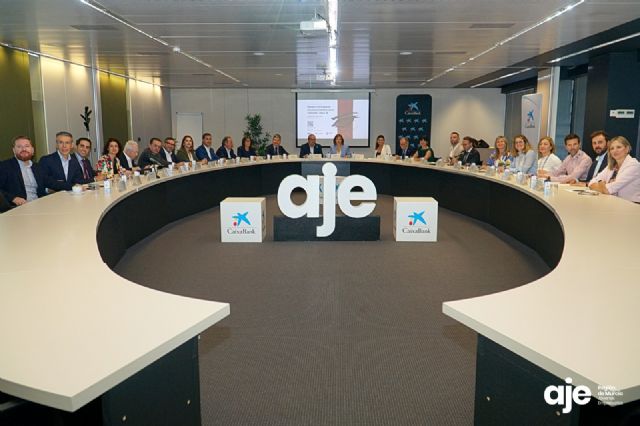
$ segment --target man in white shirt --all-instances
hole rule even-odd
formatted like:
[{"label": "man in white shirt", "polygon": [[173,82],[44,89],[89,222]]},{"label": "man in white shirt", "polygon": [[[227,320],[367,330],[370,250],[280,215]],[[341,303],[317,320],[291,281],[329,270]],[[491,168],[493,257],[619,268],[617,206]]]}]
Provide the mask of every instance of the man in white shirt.
[{"label": "man in white shirt", "polygon": [[451,149],[449,155],[449,162],[452,163],[456,162],[460,154],[463,152],[463,148],[459,133],[453,130],[450,135],[450,139]]}]

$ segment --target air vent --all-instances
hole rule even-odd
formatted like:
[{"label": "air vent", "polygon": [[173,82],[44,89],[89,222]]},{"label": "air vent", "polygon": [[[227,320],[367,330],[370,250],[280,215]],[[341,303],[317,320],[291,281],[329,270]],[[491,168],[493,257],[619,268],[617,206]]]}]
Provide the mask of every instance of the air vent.
[{"label": "air vent", "polygon": [[115,31],[118,29],[117,28],[111,25],[73,25],[69,26],[77,30],[84,31]]},{"label": "air vent", "polygon": [[474,29],[504,29],[512,27],[515,24],[511,23],[474,23],[476,24],[472,24],[469,28]]}]

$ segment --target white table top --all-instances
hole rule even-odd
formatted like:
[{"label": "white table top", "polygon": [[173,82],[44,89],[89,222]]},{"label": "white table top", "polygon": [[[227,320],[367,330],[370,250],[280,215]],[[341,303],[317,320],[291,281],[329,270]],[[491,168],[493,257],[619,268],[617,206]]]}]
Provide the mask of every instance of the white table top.
[{"label": "white table top", "polygon": [[[101,190],[77,196],[66,193],[55,194],[0,215],[0,361],[0,390],[35,402],[70,411],[77,409],[229,314],[229,305],[166,294],[134,284],[116,275],[101,261],[96,242],[96,228],[101,216],[117,199],[156,183],[147,183],[120,194],[114,187],[108,195]],[[524,286],[487,296],[443,303],[443,312],[560,378],[571,377],[575,385],[586,384],[595,395],[598,385],[612,385],[623,392],[622,402],[640,399],[640,340],[636,338],[640,324],[640,263],[638,259],[640,244],[640,206],[613,196],[586,197],[562,190],[548,197],[512,182],[500,182],[529,194],[549,206],[560,219],[565,233],[565,247],[559,265],[545,277]],[[434,168],[445,173],[471,173],[412,162],[392,161],[397,166]],[[212,168],[249,167],[258,163],[218,166]],[[300,162],[316,160],[289,159],[270,162]],[[359,161],[389,164],[383,160],[365,159]],[[498,180],[475,172],[476,178]],[[180,178],[184,173],[175,172],[174,176],[160,180]],[[193,173],[211,172],[211,168],[206,167]]]}]

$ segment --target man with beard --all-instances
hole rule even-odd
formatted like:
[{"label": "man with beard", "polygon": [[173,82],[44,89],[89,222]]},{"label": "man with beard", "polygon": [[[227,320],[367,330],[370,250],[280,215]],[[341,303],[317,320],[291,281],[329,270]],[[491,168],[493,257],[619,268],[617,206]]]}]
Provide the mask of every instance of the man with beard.
[{"label": "man with beard", "polygon": [[594,176],[598,175],[608,164],[608,154],[609,137],[603,130],[594,131],[590,136],[593,150],[596,156],[592,164],[587,173],[586,182],[590,182]]},{"label": "man with beard", "polygon": [[30,139],[25,136],[19,136],[13,139],[13,149],[14,157],[10,159],[0,162],[0,191],[7,202],[14,206],[19,206],[46,195],[45,186],[45,179],[37,164],[32,161],[34,153],[34,148]]}]

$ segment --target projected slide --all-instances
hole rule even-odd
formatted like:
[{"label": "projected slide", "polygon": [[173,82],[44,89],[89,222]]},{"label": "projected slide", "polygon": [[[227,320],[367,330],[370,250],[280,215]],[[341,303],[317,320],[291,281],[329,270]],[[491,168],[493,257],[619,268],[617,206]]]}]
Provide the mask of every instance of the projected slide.
[{"label": "projected slide", "polygon": [[[347,94],[350,98],[330,99],[323,98],[330,95],[335,97],[346,94],[335,93],[333,94],[320,94],[312,99],[302,99],[302,93],[297,98],[297,145],[300,146],[307,142],[307,136],[311,133],[315,134],[318,142],[324,146],[329,146],[332,142],[334,136],[338,133],[342,134],[346,143],[353,147],[369,147],[369,93],[357,95]],[[304,93],[306,97],[312,95]],[[359,99],[353,98],[358,95]]]}]

